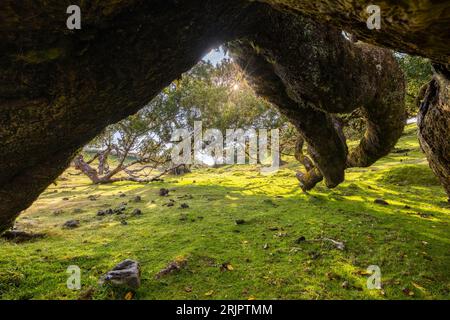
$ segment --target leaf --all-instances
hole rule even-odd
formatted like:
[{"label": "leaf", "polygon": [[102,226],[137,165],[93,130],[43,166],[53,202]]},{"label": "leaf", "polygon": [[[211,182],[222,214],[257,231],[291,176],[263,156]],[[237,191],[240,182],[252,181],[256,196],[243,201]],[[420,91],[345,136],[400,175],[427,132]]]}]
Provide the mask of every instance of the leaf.
[{"label": "leaf", "polygon": [[256,298],[252,295],[248,297],[248,300],[256,300]]},{"label": "leaf", "polygon": [[416,288],[422,291],[425,291],[425,288],[424,288],[418,284],[414,282],[411,282],[412,285]]},{"label": "leaf", "polygon": [[215,291],[211,290],[207,292],[206,291],[205,296],[211,296],[215,293],[213,292]]},{"label": "leaf", "polygon": [[133,294],[132,292],[128,292],[128,294],[127,292],[124,298],[126,300],[132,300],[133,298]]},{"label": "leaf", "polygon": [[220,265],[220,270],[223,271],[233,271],[234,269],[232,265],[228,262],[224,262],[226,263],[222,263],[221,267]]}]

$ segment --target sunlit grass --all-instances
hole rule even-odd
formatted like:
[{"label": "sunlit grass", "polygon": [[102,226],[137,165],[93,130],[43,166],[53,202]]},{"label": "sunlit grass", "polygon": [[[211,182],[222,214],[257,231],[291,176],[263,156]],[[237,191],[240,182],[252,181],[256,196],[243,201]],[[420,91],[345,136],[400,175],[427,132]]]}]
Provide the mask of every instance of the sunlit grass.
[{"label": "sunlit grass", "polygon": [[[144,184],[122,182],[109,185],[94,185],[71,169],[44,192],[36,203],[19,217],[17,225],[20,229],[48,234],[46,238],[20,244],[0,240],[0,297],[4,299],[77,299],[81,292],[66,289],[67,267],[74,264],[82,269],[82,292],[92,287],[94,299],[123,298],[123,294],[98,286],[99,277],[124,258],[140,260],[142,267],[142,287],[136,291],[136,299],[315,299],[448,299],[450,288],[450,214],[445,193],[432,174],[418,145],[414,126],[409,126],[396,148],[411,150],[403,153],[392,153],[369,168],[353,168],[348,170],[345,182],[335,189],[328,189],[322,183],[308,194],[302,193],[294,174],[299,165],[292,160],[273,176],[262,176],[256,166],[226,166],[216,169],[204,169],[179,177],[171,176],[160,182]],[[363,273],[370,264],[381,267],[383,290],[367,290],[366,283],[368,275]],[[177,257],[184,257],[189,262],[183,270],[156,280],[154,275]],[[96,217],[97,210],[118,206],[124,201],[129,203],[125,216],[128,224],[123,226],[119,215]],[[346,242],[346,251],[340,251],[328,243],[320,241],[295,241],[302,236],[309,240],[325,237]],[[69,219],[80,219],[80,227],[73,230],[62,230],[62,224]],[[169,197],[159,197],[158,190],[163,187],[171,189]],[[234,268],[230,271],[220,271],[220,264],[229,262]],[[132,218],[131,210],[139,207],[144,215]],[[378,205],[373,202],[377,197],[386,200],[389,206]],[[143,202],[128,202],[140,194]],[[170,199],[176,200],[173,207],[164,206]],[[179,209],[181,203],[188,203],[189,209]],[[90,194],[98,197],[96,201],[88,200]],[[236,219],[246,220],[237,226]],[[127,197],[118,196],[122,191]],[[405,294],[409,289],[414,295]]]}]

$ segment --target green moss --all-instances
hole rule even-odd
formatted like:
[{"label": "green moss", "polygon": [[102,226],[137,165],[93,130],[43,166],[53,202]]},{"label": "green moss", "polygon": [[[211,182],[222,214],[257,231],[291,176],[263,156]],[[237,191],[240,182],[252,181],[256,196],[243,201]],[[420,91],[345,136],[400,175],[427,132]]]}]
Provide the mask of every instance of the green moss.
[{"label": "green moss", "polygon": [[410,185],[419,186],[417,185],[428,186],[439,186],[439,181],[427,165],[408,165],[401,167],[393,168],[386,171],[381,179],[386,183],[405,186]]},{"label": "green moss", "polygon": [[[125,292],[98,287],[98,278],[124,258],[138,259],[142,266],[142,286],[136,292],[136,299],[345,299],[447,299],[450,291],[450,256],[448,250],[450,243],[450,211],[443,188],[416,177],[413,184],[401,185],[393,183],[405,175],[429,176],[426,162],[413,133],[402,137],[397,147],[410,149],[409,155],[391,154],[369,168],[354,168],[347,171],[346,182],[331,191],[321,184],[308,195],[301,192],[294,174],[299,165],[292,161],[273,176],[264,176],[253,166],[224,166],[219,169],[199,170],[185,176],[167,177],[165,182],[142,184],[121,182],[110,185],[91,186],[83,176],[68,175],[76,173],[71,169],[59,180],[46,191],[33,206],[19,217],[18,228],[48,234],[47,238],[19,244],[0,241],[0,297],[4,299],[76,299],[92,288],[94,299],[121,299]],[[138,203],[130,202],[124,217],[129,224],[121,225],[119,216],[96,217],[97,210],[117,206],[139,194],[144,201]],[[367,289],[365,269],[372,264],[380,266],[384,293]],[[81,268],[82,291],[73,291],[66,289],[67,267],[74,264]],[[188,265],[180,271],[156,280],[154,275],[177,257],[185,257]],[[341,251],[324,242],[295,241],[303,236],[308,240],[326,237],[345,242],[347,250]],[[80,228],[65,231],[60,226],[69,219],[80,219]],[[161,187],[172,189],[168,197],[159,197],[158,192]],[[233,270],[221,271],[219,266],[225,262],[231,263]],[[378,205],[373,202],[377,198],[388,200],[389,206]],[[132,217],[131,213],[134,208],[142,209],[143,216]],[[164,206],[170,198],[177,202],[174,207]],[[100,195],[96,201],[87,200],[89,195]],[[403,288],[411,290],[414,296],[404,295]],[[180,203],[188,203],[189,209],[179,209]],[[349,289],[341,286],[344,281],[349,281]],[[74,213],[75,208],[83,208],[82,213]],[[237,225],[236,219],[243,219],[245,223]],[[119,191],[126,194],[125,198],[118,196]],[[64,210],[55,215],[54,210]]]}]

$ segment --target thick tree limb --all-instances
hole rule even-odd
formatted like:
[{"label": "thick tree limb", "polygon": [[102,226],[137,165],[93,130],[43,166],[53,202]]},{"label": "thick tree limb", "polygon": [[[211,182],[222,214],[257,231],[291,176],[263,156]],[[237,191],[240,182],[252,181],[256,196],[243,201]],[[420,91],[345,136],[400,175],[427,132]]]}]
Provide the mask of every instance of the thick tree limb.
[{"label": "thick tree limb", "polygon": [[[130,115],[146,104],[163,88],[190,68],[211,48],[229,40],[238,39],[264,28],[267,39],[274,43],[297,34],[308,33],[308,28],[298,29],[294,24],[282,26],[282,21],[259,20],[255,12],[262,8],[262,12],[278,14],[281,9],[292,13],[302,21],[301,14],[311,17],[319,24],[332,24],[339,30],[345,30],[363,40],[384,45],[401,51],[426,56],[448,68],[450,55],[448,26],[450,21],[448,1],[401,2],[390,0],[382,2],[383,25],[381,30],[368,30],[365,23],[367,16],[364,10],[367,5],[366,1],[265,0],[275,7],[262,7],[260,3],[241,0],[168,1],[164,0],[144,1],[85,1],[80,3],[83,16],[83,30],[70,31],[65,28],[67,3],[63,1],[26,1],[4,0],[0,12],[0,39],[2,44],[0,65],[0,231],[10,226],[19,212],[29,206],[36,198],[68,165],[72,156],[106,126]],[[289,54],[292,42],[276,50],[269,45],[267,53],[276,58],[278,76],[291,85],[287,86],[289,96],[297,96],[305,91],[314,108],[332,108],[320,102],[321,95],[334,98],[333,92],[314,91],[314,78],[310,83],[294,76],[303,69],[281,63]],[[439,143],[441,138],[424,133],[427,141]],[[343,67],[344,78],[350,81],[354,70],[350,71]],[[300,56],[294,47],[296,60],[309,60],[308,55]],[[335,103],[335,109],[347,110],[346,103]],[[425,121],[423,128],[430,125],[435,117],[425,116],[433,120]],[[349,91],[348,101],[355,97],[355,91]],[[442,130],[443,121],[431,127]],[[339,56],[337,62],[349,60],[344,56]],[[258,47],[264,51],[265,44],[261,43]],[[370,155],[365,162],[370,162]]]}]

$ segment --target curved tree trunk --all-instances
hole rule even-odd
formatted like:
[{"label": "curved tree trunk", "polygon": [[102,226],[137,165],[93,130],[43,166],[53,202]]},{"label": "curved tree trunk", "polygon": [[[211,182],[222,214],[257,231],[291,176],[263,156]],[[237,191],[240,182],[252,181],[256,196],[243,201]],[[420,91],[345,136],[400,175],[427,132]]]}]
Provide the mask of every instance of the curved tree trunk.
[{"label": "curved tree trunk", "polygon": [[[264,9],[257,16],[257,29],[246,37],[229,45],[231,52],[257,93],[272,102],[297,128],[308,144],[311,157],[317,167],[297,175],[304,190],[309,190],[324,177],[327,187],[335,187],[344,180],[344,171],[346,167],[367,166],[389,153],[400,137],[406,122],[406,113],[404,104],[405,82],[397,62],[389,50],[362,43],[353,43],[342,36],[341,31],[333,27],[319,24],[308,18],[286,13],[275,13]],[[333,114],[349,112],[362,107],[367,123],[366,132],[358,147],[348,153],[345,138]],[[284,30],[291,30],[287,35]]]},{"label": "curved tree trunk", "polygon": [[418,117],[418,122],[419,130],[418,134],[420,145],[426,155],[431,168],[440,181],[446,191],[450,202],[450,80],[445,74],[438,71],[430,82],[420,105]]},{"label": "curved tree trunk", "polygon": [[[366,1],[265,0],[275,7],[263,6],[258,2],[242,0],[186,0],[182,1],[162,0],[147,1],[125,0],[84,1],[80,3],[82,15],[82,29],[70,31],[65,28],[67,3],[59,0],[19,2],[15,0],[3,0],[0,12],[0,40],[2,47],[0,54],[0,232],[10,226],[20,211],[28,207],[38,196],[68,165],[78,149],[92,139],[107,125],[118,121],[135,112],[153,98],[159,91],[194,65],[209,49],[226,41],[239,38],[248,33],[257,32],[259,27],[271,27],[255,22],[259,15],[254,12],[278,14],[281,9],[301,18],[302,14],[312,17],[316,22],[330,24],[356,35],[358,39],[387,46],[401,51],[425,56],[448,67],[450,54],[448,26],[450,22],[450,3],[425,1],[418,3],[389,0],[382,3],[383,24],[380,30],[369,30],[365,24],[367,17],[365,10]],[[297,67],[278,70],[285,72],[283,78],[298,88],[289,94],[298,95],[302,86],[296,83],[295,74],[300,71]],[[299,31],[286,24],[280,38],[280,31],[271,39],[276,42]],[[278,57],[288,56],[289,45],[279,49]],[[320,96],[311,92],[311,102],[316,103]],[[340,103],[335,106],[345,108],[345,104]],[[293,116],[302,112],[293,110]],[[300,32],[309,33],[307,27]],[[338,173],[333,181],[340,180]],[[290,53],[298,59],[298,53]]]}]

